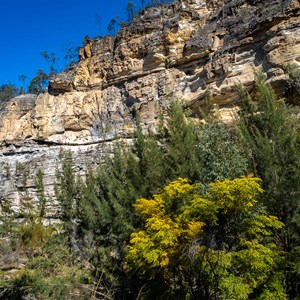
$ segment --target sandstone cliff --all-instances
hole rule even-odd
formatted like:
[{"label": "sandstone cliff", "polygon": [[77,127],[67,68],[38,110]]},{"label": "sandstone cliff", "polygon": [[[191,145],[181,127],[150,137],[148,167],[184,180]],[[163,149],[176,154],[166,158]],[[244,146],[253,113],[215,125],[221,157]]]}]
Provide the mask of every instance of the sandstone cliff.
[{"label": "sandstone cliff", "polygon": [[[300,0],[233,0],[229,1],[209,0],[179,0],[165,6],[146,9],[128,26],[119,31],[116,37],[106,37],[89,41],[79,52],[79,63],[51,79],[48,93],[38,95],[23,95],[12,100],[0,109],[0,198],[7,197],[13,200],[14,208],[17,208],[25,188],[35,197],[35,176],[38,169],[43,170],[48,195],[53,195],[53,184],[56,169],[61,159],[61,150],[71,150],[75,159],[75,170],[84,174],[87,164],[99,164],[104,151],[108,151],[115,140],[129,137],[133,131],[135,115],[138,112],[145,127],[151,128],[155,124],[158,112],[165,109],[172,97],[184,99],[196,113],[203,104],[205,91],[209,90],[219,107],[223,118],[228,118],[230,110],[238,103],[234,90],[235,84],[239,82],[250,88],[253,84],[253,69],[262,68],[279,95],[283,95],[285,76],[281,67],[288,62],[300,63]],[[55,201],[53,197],[48,206],[54,208]],[[26,174],[26,187],[22,179]]]}]

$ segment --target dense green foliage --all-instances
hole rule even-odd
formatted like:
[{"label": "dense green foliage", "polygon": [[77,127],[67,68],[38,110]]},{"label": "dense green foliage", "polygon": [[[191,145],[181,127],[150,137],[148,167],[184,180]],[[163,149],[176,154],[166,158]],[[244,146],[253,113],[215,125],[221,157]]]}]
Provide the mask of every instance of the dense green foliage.
[{"label": "dense green foliage", "polygon": [[[43,226],[50,198],[45,193],[43,174],[39,169],[36,176],[37,202],[33,206],[30,193],[24,189],[21,209],[18,216],[10,208],[10,203],[5,199],[1,200],[0,255],[5,267],[15,261],[22,261],[22,268],[10,274],[4,268],[0,273],[0,297],[16,299],[21,295],[34,296],[38,299],[259,299],[299,299],[300,215],[299,193],[300,179],[300,132],[296,109],[286,106],[282,100],[278,100],[262,74],[258,73],[256,77],[256,91],[250,95],[242,88],[238,88],[243,102],[236,128],[222,124],[209,114],[203,123],[193,119],[178,101],[171,101],[169,109],[162,118],[156,133],[146,133],[138,120],[132,143],[118,143],[113,150],[108,152],[96,170],[89,168],[85,177],[76,177],[71,152],[62,152],[62,163],[57,170],[55,190],[56,199],[60,202],[60,218],[62,223]],[[22,181],[26,187],[26,169]]]},{"label": "dense green foliage", "polygon": [[289,65],[285,66],[285,70],[288,76],[286,91],[286,96],[294,103],[299,104],[300,98],[300,68],[295,64],[287,64]]},{"label": "dense green foliage", "polygon": [[265,191],[262,201],[270,213],[275,215],[286,225],[283,229],[277,233],[277,238],[284,250],[288,251],[287,266],[293,270],[286,270],[290,277],[287,281],[288,288],[291,292],[291,297],[300,296],[299,284],[300,280],[299,276],[300,272],[299,264],[297,263],[299,255],[300,211],[300,143],[300,128],[299,119],[295,113],[295,109],[287,106],[282,100],[277,100],[274,92],[270,85],[265,83],[266,79],[262,73],[256,73],[256,96],[252,97],[242,90],[241,92],[244,99],[244,107],[241,113],[241,119],[240,128],[245,144],[251,151],[252,168],[256,175],[262,179]]}]

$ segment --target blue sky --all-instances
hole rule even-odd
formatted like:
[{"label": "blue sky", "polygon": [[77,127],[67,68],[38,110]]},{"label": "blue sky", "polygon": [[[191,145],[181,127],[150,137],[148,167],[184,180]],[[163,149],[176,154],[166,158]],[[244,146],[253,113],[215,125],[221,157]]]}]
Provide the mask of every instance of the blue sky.
[{"label": "blue sky", "polygon": [[[0,84],[2,84],[10,82],[20,86],[19,75],[23,74],[27,76],[26,85],[28,85],[31,78],[35,76],[36,71],[40,68],[47,69],[47,65],[40,53],[44,51],[55,52],[60,58],[58,62],[60,66],[64,66],[63,51],[64,48],[75,47],[81,46],[83,38],[87,35],[94,37],[101,34],[105,35],[107,32],[106,28],[110,20],[116,16],[126,19],[126,10],[127,0],[0,0],[0,36],[1,40],[0,53]],[[100,16],[101,29],[96,20],[96,15]],[[136,3],[141,2],[137,0]]]}]

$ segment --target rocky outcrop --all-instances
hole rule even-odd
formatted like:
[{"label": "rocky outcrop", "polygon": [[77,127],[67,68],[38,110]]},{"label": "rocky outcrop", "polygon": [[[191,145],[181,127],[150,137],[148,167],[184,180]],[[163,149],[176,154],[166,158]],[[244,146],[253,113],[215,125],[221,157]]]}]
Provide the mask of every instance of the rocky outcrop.
[{"label": "rocky outcrop", "polygon": [[[221,117],[230,118],[230,111],[238,104],[234,88],[237,83],[241,83],[251,89],[254,79],[252,71],[261,67],[279,95],[283,94],[283,83],[286,79],[282,67],[289,62],[300,63],[300,4],[298,0],[233,0],[229,1],[207,0],[179,0],[165,5],[146,9],[129,25],[119,31],[116,37],[107,37],[87,41],[85,46],[80,49],[78,63],[50,80],[49,92],[38,96],[30,95],[20,96],[12,100],[2,107],[0,113],[0,177],[3,184],[0,188],[0,196],[13,199],[16,208],[26,186],[35,198],[35,175],[39,167],[43,170],[48,193],[53,196],[53,183],[55,176],[55,171],[61,160],[61,149],[70,149],[73,153],[75,163],[74,168],[83,174],[87,165],[100,163],[103,151],[109,151],[114,141],[130,137],[134,129],[134,120],[137,113],[141,116],[142,123],[147,128],[154,126],[159,112],[164,110],[171,98],[184,99],[196,113],[204,103],[205,92],[209,89],[215,103],[220,107]],[[25,188],[21,183],[22,171],[26,170],[28,178]]]}]

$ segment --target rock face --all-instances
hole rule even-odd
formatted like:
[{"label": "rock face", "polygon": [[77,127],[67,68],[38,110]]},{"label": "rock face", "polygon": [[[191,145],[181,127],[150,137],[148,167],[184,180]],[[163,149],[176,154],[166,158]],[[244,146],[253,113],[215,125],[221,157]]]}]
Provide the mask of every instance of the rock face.
[{"label": "rock face", "polygon": [[[109,151],[116,140],[128,138],[134,130],[135,115],[139,113],[143,124],[147,129],[156,123],[158,113],[164,110],[172,98],[184,99],[196,113],[204,102],[205,92],[209,90],[224,117],[228,119],[229,113],[238,102],[233,88],[239,82],[251,89],[254,80],[253,69],[262,68],[279,95],[283,94],[282,86],[286,78],[281,67],[289,62],[300,63],[300,4],[298,0],[179,0],[170,4],[146,9],[128,26],[119,31],[116,37],[107,37],[87,41],[85,46],[80,49],[78,63],[50,80],[49,92],[38,96],[32,95],[19,96],[13,99],[0,109],[0,176],[2,184],[0,188],[0,198],[7,197],[13,200],[16,209],[26,187],[34,198],[36,198],[35,175],[39,168],[45,173],[44,181],[49,195],[53,195],[53,184],[56,169],[61,161],[62,151],[68,149],[73,152],[75,170],[84,173],[87,165],[100,163],[104,151]],[[25,173],[27,186],[22,179]]]}]

